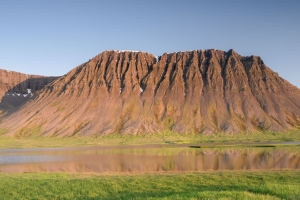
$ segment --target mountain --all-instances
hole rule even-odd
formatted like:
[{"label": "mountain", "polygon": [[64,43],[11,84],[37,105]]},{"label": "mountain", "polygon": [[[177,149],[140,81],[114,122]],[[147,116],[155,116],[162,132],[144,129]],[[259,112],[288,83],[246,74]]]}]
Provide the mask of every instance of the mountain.
[{"label": "mountain", "polygon": [[157,58],[150,53],[129,51],[106,51],[100,54],[72,70],[67,74],[55,80],[36,93],[27,103],[15,111],[7,111],[3,117],[1,126],[9,129],[9,134],[29,135],[38,132],[44,135],[54,136],[75,135],[92,135],[116,133],[130,134],[147,133],[153,133],[168,130],[184,133],[214,133],[218,132],[235,133],[243,131],[260,131],[264,130],[281,131],[300,127],[300,90],[282,78],[265,65],[261,58],[256,56],[243,57],[232,50],[226,51],[210,49],[171,53],[166,53]]},{"label": "mountain", "polygon": [[0,112],[6,111],[19,106],[26,102],[31,96],[46,85],[54,80],[59,77],[48,77],[36,75],[29,75],[7,70],[0,69],[0,100],[1,98],[0,105]]}]

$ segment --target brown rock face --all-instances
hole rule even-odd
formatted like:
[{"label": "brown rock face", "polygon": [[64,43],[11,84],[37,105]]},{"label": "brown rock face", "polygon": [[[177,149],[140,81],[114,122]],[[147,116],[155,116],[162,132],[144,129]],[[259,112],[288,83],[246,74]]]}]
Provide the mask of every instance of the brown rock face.
[{"label": "brown rock face", "polygon": [[[208,133],[221,132],[234,133],[244,131],[265,130],[280,131],[295,128],[300,128],[300,90],[280,77],[266,66],[260,58],[255,56],[243,57],[232,50],[226,52],[218,50],[199,50],[193,51],[164,54],[158,60],[151,54],[142,52],[120,51],[106,51],[71,71],[66,75],[53,82],[37,93],[37,96],[16,112],[6,114],[2,126],[9,128],[11,134],[29,134],[36,128],[46,135],[86,135],[115,133],[115,132],[132,134],[141,133],[152,133],[169,129],[182,133]],[[16,126],[15,121],[21,122]]]},{"label": "brown rock face", "polygon": [[47,77],[36,75],[29,75],[16,72],[12,71],[4,70],[0,69],[0,100],[1,98],[0,107],[0,111],[5,111],[19,106],[26,102],[34,93],[41,89],[46,85],[56,79],[58,77]]}]

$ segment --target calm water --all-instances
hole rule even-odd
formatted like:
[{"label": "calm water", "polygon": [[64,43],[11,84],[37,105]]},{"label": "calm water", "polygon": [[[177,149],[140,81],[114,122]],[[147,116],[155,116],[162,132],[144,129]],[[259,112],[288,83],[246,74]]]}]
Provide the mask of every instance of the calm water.
[{"label": "calm water", "polygon": [[147,172],[170,171],[201,171],[212,170],[216,171],[225,170],[263,170],[286,169],[300,169],[300,146],[286,147],[273,147],[270,145],[267,147],[251,147],[237,148],[233,147],[211,148],[197,148],[202,145],[188,145],[167,146],[154,145],[136,146],[110,147],[92,147],[70,148],[47,148],[25,149],[0,149],[0,172]]}]

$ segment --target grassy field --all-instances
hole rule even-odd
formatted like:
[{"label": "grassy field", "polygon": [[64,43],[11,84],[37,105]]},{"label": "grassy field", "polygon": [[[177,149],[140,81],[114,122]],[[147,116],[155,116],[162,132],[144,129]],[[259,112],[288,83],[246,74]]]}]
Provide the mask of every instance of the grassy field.
[{"label": "grassy field", "polygon": [[255,142],[278,141],[300,141],[300,131],[299,130],[295,131],[291,131],[283,133],[266,132],[246,133],[239,133],[230,135],[228,134],[216,134],[212,135],[194,134],[180,134],[172,132],[166,132],[155,134],[127,135],[118,134],[114,134],[98,136],[90,136],[56,137],[39,136],[21,137],[12,137],[5,136],[0,134],[0,148],[16,148],[39,147],[62,147],[81,146],[104,145],[125,145],[148,144],[161,144],[184,143],[201,143],[224,142]]},{"label": "grassy field", "polygon": [[[60,173],[0,173],[0,199],[273,199],[300,199],[300,170],[291,171],[287,170],[285,171],[232,171],[210,172],[161,173],[137,174],[82,174]],[[2,135],[0,130],[0,148],[56,147],[68,147],[104,145],[104,146],[115,145],[162,144],[200,143],[247,142],[288,141],[300,141],[300,131],[291,131],[284,133],[261,132],[255,133],[244,133],[228,135],[224,134],[207,135],[181,134],[166,132],[157,134],[133,135],[125,135],[117,134],[97,136],[65,137],[48,137],[42,136],[20,137],[9,137]],[[299,146],[288,147],[292,152],[299,151]]]},{"label": "grassy field", "polygon": [[0,174],[0,183],[1,199],[273,199],[300,199],[300,171],[273,171],[265,172],[257,171],[255,172],[229,171],[223,172],[172,173],[150,174],[84,174],[50,173]]}]

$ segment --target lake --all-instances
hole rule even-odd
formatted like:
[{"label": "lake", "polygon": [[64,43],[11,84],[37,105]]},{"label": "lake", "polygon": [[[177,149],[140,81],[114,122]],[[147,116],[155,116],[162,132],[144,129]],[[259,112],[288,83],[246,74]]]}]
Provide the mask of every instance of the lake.
[{"label": "lake", "polygon": [[230,146],[220,146],[216,147],[212,144],[182,144],[126,146],[109,146],[69,148],[41,148],[19,149],[0,149],[0,172],[62,172],[101,173],[106,172],[110,173],[129,172],[133,173],[146,172],[211,171],[234,170],[270,170],[293,169],[300,169],[300,148],[299,143],[280,143],[281,144],[294,145],[280,147],[272,146],[279,143],[248,143],[243,147],[236,147],[229,143],[226,144]]}]

